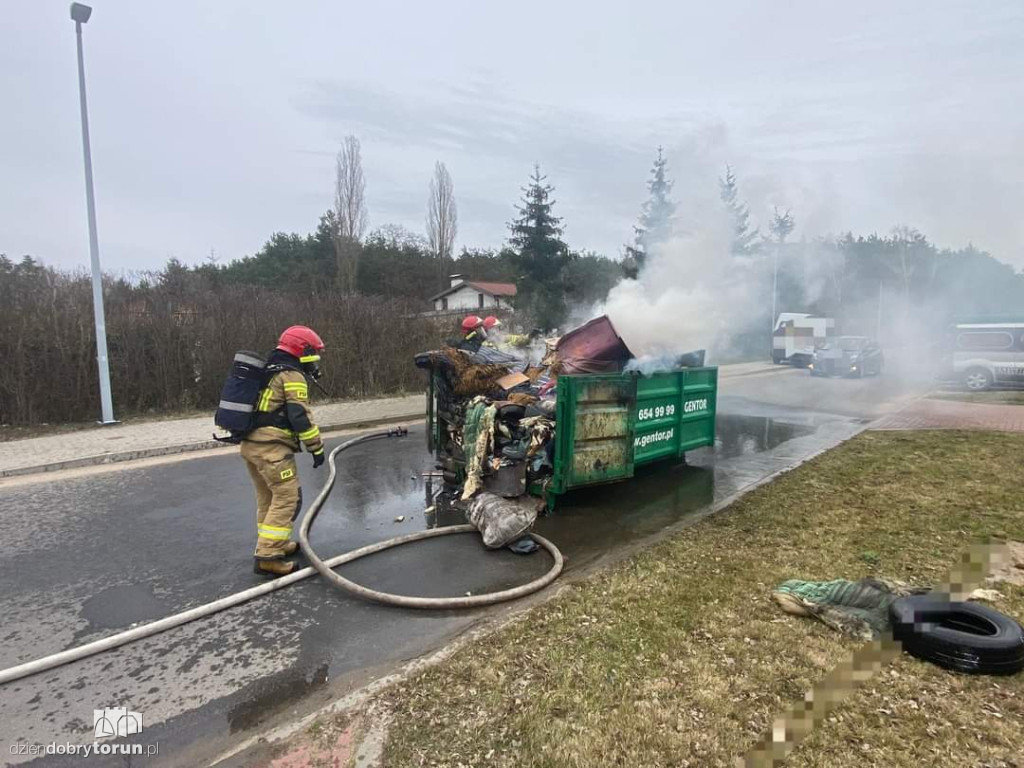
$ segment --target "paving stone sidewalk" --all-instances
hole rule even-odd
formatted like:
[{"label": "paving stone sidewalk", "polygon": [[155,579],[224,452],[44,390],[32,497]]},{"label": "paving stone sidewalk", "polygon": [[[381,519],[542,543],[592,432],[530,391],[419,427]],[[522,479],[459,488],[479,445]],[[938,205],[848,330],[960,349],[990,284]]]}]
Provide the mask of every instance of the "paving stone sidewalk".
[{"label": "paving stone sidewalk", "polygon": [[[96,428],[0,443],[0,478],[188,452],[225,446],[211,439],[215,430],[211,416],[136,423]],[[425,395],[420,394],[391,398],[314,405],[315,418],[323,430],[356,427],[415,420],[423,417],[425,409]]]},{"label": "paving stone sidewalk", "polygon": [[1024,432],[1024,406],[1016,405],[983,404],[923,398],[913,401],[906,407],[873,423],[870,428],[876,430],[961,429]]}]

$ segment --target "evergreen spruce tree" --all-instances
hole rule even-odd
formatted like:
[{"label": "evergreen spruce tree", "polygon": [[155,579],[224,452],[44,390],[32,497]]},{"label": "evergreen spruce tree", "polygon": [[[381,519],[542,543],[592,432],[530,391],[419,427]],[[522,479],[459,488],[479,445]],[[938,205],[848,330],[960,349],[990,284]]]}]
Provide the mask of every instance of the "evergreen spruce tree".
[{"label": "evergreen spruce tree", "polygon": [[672,230],[676,205],[669,197],[674,183],[666,178],[667,161],[664,157],[662,147],[659,146],[651,172],[651,179],[647,182],[649,197],[642,206],[638,224],[634,228],[634,244],[626,247],[626,259],[624,269],[628,277],[634,277],[643,267],[647,256],[652,246],[667,241],[672,234]]},{"label": "evergreen spruce tree", "polygon": [[547,330],[558,326],[565,319],[566,309],[563,285],[563,271],[571,259],[568,247],[562,239],[563,230],[560,219],[553,214],[554,201],[550,196],[554,189],[541,173],[539,165],[535,165],[535,169],[528,186],[524,187],[521,204],[516,206],[519,216],[508,224],[510,230],[509,245],[513,252],[519,280],[517,305],[531,313],[535,324]]},{"label": "evergreen spruce tree", "polygon": [[731,254],[736,255],[744,255],[752,253],[757,247],[756,241],[759,235],[758,229],[751,229],[749,221],[749,208],[739,199],[737,179],[730,166],[726,165],[725,177],[719,179],[721,200],[725,204],[732,228],[731,245]]}]

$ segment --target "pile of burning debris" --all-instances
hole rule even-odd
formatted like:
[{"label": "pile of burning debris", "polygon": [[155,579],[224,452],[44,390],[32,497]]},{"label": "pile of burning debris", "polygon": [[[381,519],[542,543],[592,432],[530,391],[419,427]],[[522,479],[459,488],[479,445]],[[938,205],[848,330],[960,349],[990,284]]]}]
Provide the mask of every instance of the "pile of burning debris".
[{"label": "pile of burning debris", "polygon": [[496,517],[507,518],[516,510],[520,518],[527,509],[531,524],[544,504],[530,499],[527,493],[543,498],[545,486],[552,476],[555,453],[558,376],[566,374],[622,372],[634,357],[607,317],[601,316],[556,339],[547,339],[542,357],[534,362],[513,348],[494,343],[472,351],[447,347],[417,355],[416,365],[431,372],[436,408],[435,451],[446,485],[434,503],[459,506],[484,534],[485,544],[506,545],[499,535],[490,544],[485,526]]},{"label": "pile of burning debris", "polygon": [[513,345],[488,342],[478,348],[466,349],[449,346],[416,355],[416,365],[430,372],[430,406],[434,411],[428,427],[428,438],[444,482],[441,492],[431,496],[434,519],[465,516],[482,532],[485,545],[496,548],[507,545],[523,535],[546,504],[549,486],[559,469],[558,465],[572,455],[572,446],[559,445],[559,413],[573,414],[573,403],[558,404],[559,376],[633,373],[638,376],[681,367],[699,367],[704,365],[704,350],[684,354],[636,359],[606,316],[600,316],[558,338],[545,340],[544,348],[532,352],[534,360]]}]

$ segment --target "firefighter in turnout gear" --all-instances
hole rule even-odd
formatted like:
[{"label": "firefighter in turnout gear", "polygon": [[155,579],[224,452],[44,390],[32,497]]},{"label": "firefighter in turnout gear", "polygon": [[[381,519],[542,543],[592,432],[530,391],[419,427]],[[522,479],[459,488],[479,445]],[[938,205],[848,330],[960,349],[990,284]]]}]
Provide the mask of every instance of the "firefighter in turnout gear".
[{"label": "firefighter in turnout gear", "polygon": [[478,316],[470,315],[463,319],[460,326],[462,334],[461,339],[453,342],[451,346],[468,351],[475,352],[479,350],[487,337],[487,333],[484,325],[484,320]]},{"label": "firefighter in turnout gear", "polygon": [[325,345],[314,331],[304,326],[291,326],[283,332],[276,348],[268,357],[267,382],[258,400],[255,428],[243,438],[241,452],[255,490],[257,513],[257,540],[254,569],[258,575],[283,576],[295,570],[295,562],[283,560],[297,551],[298,543],[291,540],[293,524],[301,508],[302,496],[294,454],[303,446],[312,455],[314,469],[324,464],[324,446],[308,403],[308,377],[320,378],[318,362]]}]

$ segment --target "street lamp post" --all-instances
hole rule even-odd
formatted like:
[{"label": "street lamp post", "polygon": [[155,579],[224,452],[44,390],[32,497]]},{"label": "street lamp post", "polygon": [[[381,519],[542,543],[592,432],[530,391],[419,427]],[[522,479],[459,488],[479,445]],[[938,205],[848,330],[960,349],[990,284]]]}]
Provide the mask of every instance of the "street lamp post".
[{"label": "street lamp post", "polygon": [[772,293],[772,305],[770,322],[771,328],[769,339],[769,355],[771,362],[775,363],[774,356],[774,336],[777,311],[777,298],[778,258],[780,245],[777,244],[773,253],[773,270]]},{"label": "street lamp post", "polygon": [[94,195],[83,54],[82,25],[88,21],[92,12],[91,7],[75,2],[70,5],[70,14],[76,25],[77,53],[85,179],[93,294],[94,316],[101,403],[102,424],[116,424],[113,414],[102,285],[102,274],[100,264]]}]

